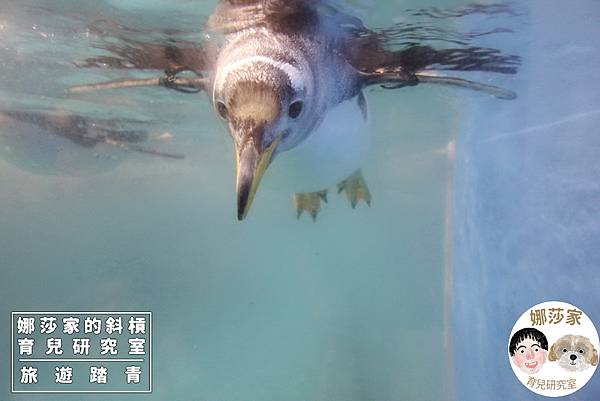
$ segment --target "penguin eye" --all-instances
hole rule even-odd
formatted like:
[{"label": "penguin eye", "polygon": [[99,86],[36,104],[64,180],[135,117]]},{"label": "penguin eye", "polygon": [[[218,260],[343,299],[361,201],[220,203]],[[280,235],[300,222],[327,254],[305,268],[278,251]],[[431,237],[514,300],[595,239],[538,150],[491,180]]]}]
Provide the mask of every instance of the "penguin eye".
[{"label": "penguin eye", "polygon": [[303,109],[303,102],[301,101],[296,101],[289,106],[288,114],[292,119],[296,119],[301,113]]},{"label": "penguin eye", "polygon": [[227,107],[226,106],[223,102],[219,101],[216,106],[219,116],[223,119],[227,119],[228,113]]}]

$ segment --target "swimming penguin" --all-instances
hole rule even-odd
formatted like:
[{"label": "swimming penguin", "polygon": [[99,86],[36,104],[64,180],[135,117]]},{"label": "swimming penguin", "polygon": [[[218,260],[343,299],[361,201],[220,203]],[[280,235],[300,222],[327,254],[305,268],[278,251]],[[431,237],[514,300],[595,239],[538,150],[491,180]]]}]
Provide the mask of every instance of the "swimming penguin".
[{"label": "swimming penguin", "polygon": [[415,44],[401,50],[388,50],[382,35],[366,28],[361,21],[336,9],[325,0],[222,0],[208,20],[206,32],[212,38],[201,44],[187,42],[147,43],[125,40],[123,45],[111,44],[108,48],[114,55],[88,59],[79,66],[139,69],[162,69],[166,76],[156,79],[116,81],[70,88],[72,93],[90,90],[150,85],[159,85],[185,92],[203,92],[207,94],[217,115],[226,125],[233,140],[236,158],[237,218],[242,221],[247,215],[265,172],[271,164],[282,182],[291,184],[298,216],[305,210],[315,219],[322,202],[327,202],[327,189],[336,184],[339,192],[345,191],[353,207],[361,200],[370,203],[371,195],[359,169],[368,146],[367,105],[363,90],[375,84],[390,89],[427,83],[459,86],[485,92],[502,99],[514,99],[513,92],[496,87],[439,74],[443,70],[515,73],[520,59],[492,49],[474,47],[437,50],[429,46]]}]

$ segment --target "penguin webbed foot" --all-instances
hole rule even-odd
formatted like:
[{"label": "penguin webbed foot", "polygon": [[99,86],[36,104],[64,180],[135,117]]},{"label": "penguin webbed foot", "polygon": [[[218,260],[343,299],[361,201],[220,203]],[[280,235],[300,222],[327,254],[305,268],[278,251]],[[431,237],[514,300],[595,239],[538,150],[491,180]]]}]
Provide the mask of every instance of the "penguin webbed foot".
[{"label": "penguin webbed foot", "polygon": [[361,199],[369,206],[371,205],[371,195],[365,180],[360,169],[357,171],[344,180],[337,184],[338,194],[344,191],[348,200],[353,208],[354,210]]},{"label": "penguin webbed foot", "polygon": [[311,216],[314,223],[321,208],[321,202],[328,203],[327,194],[327,190],[323,190],[321,191],[306,193],[295,193],[293,196],[293,200],[297,213],[297,219],[301,219],[300,218],[303,212],[307,212]]}]

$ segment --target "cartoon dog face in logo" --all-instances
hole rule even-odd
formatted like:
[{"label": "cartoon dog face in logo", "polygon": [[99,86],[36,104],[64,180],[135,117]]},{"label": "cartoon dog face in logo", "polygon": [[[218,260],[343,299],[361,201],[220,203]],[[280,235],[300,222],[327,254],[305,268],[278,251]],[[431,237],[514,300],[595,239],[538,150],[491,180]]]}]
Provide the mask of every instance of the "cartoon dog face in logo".
[{"label": "cartoon dog face in logo", "polygon": [[549,361],[558,361],[558,365],[564,369],[570,371],[582,371],[598,364],[598,353],[588,338],[577,335],[565,335],[555,342],[551,348],[548,357]]},{"label": "cartoon dog face in logo", "polygon": [[511,339],[509,347],[509,352],[513,362],[522,372],[529,374],[534,374],[538,372],[547,359],[548,343],[546,336],[540,331],[534,328],[526,328],[516,331]]}]

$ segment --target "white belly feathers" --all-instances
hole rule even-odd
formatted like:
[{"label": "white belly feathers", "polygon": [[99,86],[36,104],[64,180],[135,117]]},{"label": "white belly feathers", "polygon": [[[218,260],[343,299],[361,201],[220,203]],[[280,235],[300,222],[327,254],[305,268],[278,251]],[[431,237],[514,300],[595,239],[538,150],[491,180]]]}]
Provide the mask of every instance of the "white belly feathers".
[{"label": "white belly feathers", "polygon": [[297,147],[289,151],[279,154],[272,164],[264,178],[263,186],[293,192],[312,192],[334,187],[339,182],[346,178],[362,166],[369,148],[369,130],[366,116],[359,104],[359,97],[357,96],[340,104],[329,110],[323,121],[308,138]]}]

